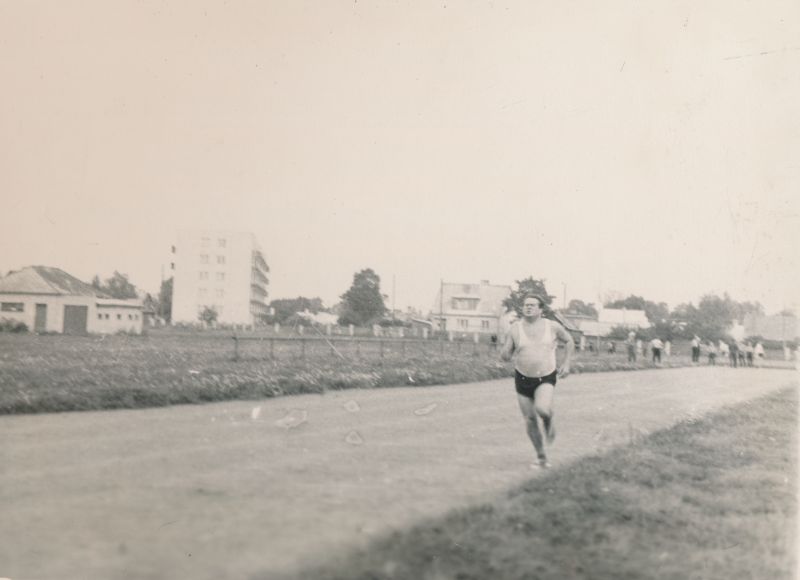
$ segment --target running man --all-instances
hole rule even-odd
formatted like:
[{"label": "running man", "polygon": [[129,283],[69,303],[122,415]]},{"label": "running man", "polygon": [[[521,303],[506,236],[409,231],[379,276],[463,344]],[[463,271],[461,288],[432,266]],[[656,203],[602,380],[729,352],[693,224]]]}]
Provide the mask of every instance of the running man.
[{"label": "running man", "polygon": [[[553,421],[553,394],[558,377],[565,378],[570,373],[570,362],[574,347],[574,341],[562,325],[556,322],[543,318],[543,312],[546,302],[538,295],[528,294],[523,301],[522,319],[511,326],[500,354],[503,361],[509,361],[513,358],[515,370],[515,385],[521,411],[526,421],[528,435],[536,451],[540,467],[549,467],[538,419],[541,418],[548,444],[552,443],[555,437],[555,429]],[[556,347],[558,339],[566,344],[565,356],[559,368],[556,359]]]}]

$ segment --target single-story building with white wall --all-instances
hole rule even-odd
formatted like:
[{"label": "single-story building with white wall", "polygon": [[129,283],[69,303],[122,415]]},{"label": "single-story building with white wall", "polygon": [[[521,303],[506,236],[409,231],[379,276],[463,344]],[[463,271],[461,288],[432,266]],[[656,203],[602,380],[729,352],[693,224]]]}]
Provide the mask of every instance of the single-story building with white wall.
[{"label": "single-story building with white wall", "polygon": [[125,300],[112,299],[88,284],[57,268],[42,266],[31,266],[12,272],[0,279],[0,318],[24,323],[30,331],[75,334],[97,333],[104,334],[123,332],[139,334],[142,330],[142,303],[139,299]]}]

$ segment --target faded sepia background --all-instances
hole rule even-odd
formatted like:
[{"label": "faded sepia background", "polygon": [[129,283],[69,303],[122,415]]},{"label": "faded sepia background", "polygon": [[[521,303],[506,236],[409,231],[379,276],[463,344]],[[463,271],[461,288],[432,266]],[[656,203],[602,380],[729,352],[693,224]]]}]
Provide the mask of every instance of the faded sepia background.
[{"label": "faded sepia background", "polygon": [[157,293],[178,228],[251,230],[259,239],[271,269],[270,297],[319,296],[330,307],[348,287],[355,271],[373,267],[397,306],[429,310],[440,280],[508,284],[527,275],[545,278],[552,293],[591,302],[608,293],[636,294],[674,306],[710,292],[728,292],[736,299],[762,302],[768,314],[797,305],[799,203],[800,4],[794,1],[642,2],[219,2],[179,1],[0,1],[0,180],[4,219],[0,234],[0,272],[35,264],[57,266],[85,280],[120,270],[140,288]]}]

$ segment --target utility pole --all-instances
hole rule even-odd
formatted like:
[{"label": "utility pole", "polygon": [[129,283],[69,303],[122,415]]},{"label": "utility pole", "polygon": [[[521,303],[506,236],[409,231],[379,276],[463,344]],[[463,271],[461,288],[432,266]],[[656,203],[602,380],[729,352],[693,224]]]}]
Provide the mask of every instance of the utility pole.
[{"label": "utility pole", "polygon": [[444,331],[445,324],[443,316],[443,279],[440,279],[440,330]]}]

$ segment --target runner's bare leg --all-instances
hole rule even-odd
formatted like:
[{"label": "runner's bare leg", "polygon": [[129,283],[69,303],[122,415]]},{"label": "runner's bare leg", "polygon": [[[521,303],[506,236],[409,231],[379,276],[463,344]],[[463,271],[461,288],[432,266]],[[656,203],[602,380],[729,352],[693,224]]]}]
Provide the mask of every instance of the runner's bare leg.
[{"label": "runner's bare leg", "polygon": [[538,459],[540,464],[544,464],[547,460],[541,431],[539,427],[537,414],[533,400],[518,393],[518,400],[521,411],[526,422],[526,427],[528,435],[536,451]]}]

